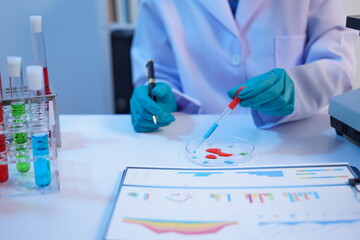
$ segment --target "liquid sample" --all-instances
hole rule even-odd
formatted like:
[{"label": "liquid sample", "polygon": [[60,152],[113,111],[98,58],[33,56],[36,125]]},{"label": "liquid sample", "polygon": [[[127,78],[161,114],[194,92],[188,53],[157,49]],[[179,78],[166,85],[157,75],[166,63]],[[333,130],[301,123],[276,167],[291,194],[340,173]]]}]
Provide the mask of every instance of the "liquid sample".
[{"label": "liquid sample", "polygon": [[41,187],[45,187],[49,185],[51,181],[51,177],[50,164],[49,160],[45,157],[38,157],[36,158],[35,159],[34,164],[35,182],[37,186]]},{"label": "liquid sample", "polygon": [[[14,140],[16,152],[16,166],[18,171],[22,173],[27,173],[30,169],[30,162],[29,151],[27,146],[28,140],[28,134],[25,132],[16,132],[18,133],[14,133]],[[16,129],[20,129],[25,127],[26,113],[26,108],[25,103],[20,102],[18,103],[12,103],[11,106],[11,110],[13,118],[13,128]]]},{"label": "liquid sample", "polygon": [[212,154],[209,154],[205,156],[206,158],[211,159],[217,159],[217,157],[216,156]]},{"label": "liquid sample", "polygon": [[1,182],[5,182],[7,181],[9,177],[9,173],[8,169],[7,160],[6,148],[5,137],[4,135],[0,135],[0,184]]},{"label": "liquid sample", "polygon": [[51,181],[51,174],[49,156],[49,146],[48,135],[45,133],[42,133],[38,134],[34,134],[32,137],[32,144],[34,159],[34,167],[35,181],[38,187],[45,187],[49,185]]},{"label": "liquid sample", "polygon": [[[9,176],[7,161],[6,144],[6,139],[4,134],[0,134],[0,182],[5,182],[8,180]],[[4,130],[4,126],[3,121],[4,121],[3,116],[3,112],[2,103],[0,102],[0,130]],[[1,102],[2,96],[1,77],[0,75],[0,87],[1,95],[0,100]]]},{"label": "liquid sample", "polygon": [[30,170],[30,166],[29,151],[27,147],[23,147],[23,145],[19,146],[17,146],[16,151],[16,156],[15,154],[16,162],[16,167],[19,172],[24,173],[28,172]]},{"label": "liquid sample", "polygon": [[15,103],[11,105],[12,115],[15,119],[12,119],[17,122],[22,121],[24,121],[26,116],[26,107],[24,103]]},{"label": "liquid sample", "polygon": [[43,68],[44,78],[44,83],[45,91],[45,95],[50,95],[51,93],[49,81],[48,75],[48,71],[47,67],[45,67]]},{"label": "liquid sample", "polygon": [[28,147],[27,145],[28,141],[28,134],[23,132],[24,133],[14,133],[14,138],[16,153],[15,158],[16,156],[16,166],[18,171],[22,173],[27,173],[30,169],[30,159]]},{"label": "liquid sample", "polygon": [[[5,182],[8,180],[9,176],[8,169],[8,165],[6,164],[2,165],[0,165],[0,183]],[[0,163],[2,160],[3,159],[0,159]]]},{"label": "liquid sample", "polygon": [[35,157],[42,156],[48,156],[49,154],[49,141],[48,136],[46,133],[43,133],[39,134],[34,134],[32,137],[32,141],[33,153]]},{"label": "liquid sample", "polygon": [[233,156],[233,154],[227,153],[222,152],[222,150],[218,148],[210,148],[206,149],[207,152],[216,154],[223,157],[228,157]]}]

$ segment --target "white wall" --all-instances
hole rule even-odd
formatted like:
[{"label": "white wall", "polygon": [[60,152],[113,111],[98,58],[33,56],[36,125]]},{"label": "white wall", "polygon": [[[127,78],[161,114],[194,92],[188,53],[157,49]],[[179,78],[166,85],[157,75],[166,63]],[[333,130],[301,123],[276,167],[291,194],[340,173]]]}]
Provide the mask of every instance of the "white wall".
[{"label": "white wall", "polygon": [[97,114],[113,112],[112,82],[111,78],[108,36],[108,31],[104,28],[106,21],[105,0],[0,0],[0,68],[2,72],[3,82],[7,83],[4,78],[7,78],[7,72],[6,57],[15,55],[23,57],[23,66],[32,65],[33,61],[29,20],[29,15],[42,15],[46,46],[49,72],[49,78],[59,96],[60,113],[79,114],[86,113]]},{"label": "white wall", "polygon": [[[360,86],[360,37],[359,35],[356,46],[357,64],[357,72],[355,81],[354,86],[354,88],[359,88]],[[347,0],[348,14],[349,15],[360,15],[360,1],[358,0]]]}]

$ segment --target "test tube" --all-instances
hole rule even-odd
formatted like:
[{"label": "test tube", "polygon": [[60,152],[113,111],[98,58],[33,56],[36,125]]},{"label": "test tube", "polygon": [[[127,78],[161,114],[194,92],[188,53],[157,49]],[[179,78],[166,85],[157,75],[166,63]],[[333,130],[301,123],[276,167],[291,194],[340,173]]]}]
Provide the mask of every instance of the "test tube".
[{"label": "test tube", "polygon": [[22,78],[21,63],[21,57],[8,57],[7,59],[9,70],[9,80],[11,84],[10,90],[11,102],[12,125],[12,129],[16,154],[15,154],[17,170],[22,173],[29,171],[30,167],[29,148],[28,139],[28,135],[26,127],[26,113],[25,96],[23,82]]},{"label": "test tube", "polygon": [[[7,160],[6,141],[4,133],[4,121],[3,114],[2,101],[3,97],[2,93],[2,89],[1,87],[0,102],[0,182],[5,182],[7,181],[9,177],[9,173],[8,169]],[[0,87],[1,85],[1,72],[0,74]]]},{"label": "test tube", "polygon": [[0,95],[2,101],[3,97],[4,99],[3,94],[2,80],[1,75],[1,70],[0,72]]},{"label": "test tube", "polygon": [[32,146],[32,150],[34,162],[34,167],[35,181],[38,187],[45,187],[49,185],[51,181],[50,156],[49,145],[49,123],[47,118],[46,109],[46,103],[43,77],[43,73],[42,66],[38,65],[28,66],[26,69],[27,78],[29,86],[30,102],[30,122]]},{"label": "test tube", "polygon": [[30,16],[31,37],[32,41],[32,46],[34,59],[34,63],[35,65],[39,65],[43,67],[44,82],[45,94],[47,95],[51,94],[50,83],[49,84],[48,72],[46,56],[45,46],[44,33],[42,27],[42,16]]}]

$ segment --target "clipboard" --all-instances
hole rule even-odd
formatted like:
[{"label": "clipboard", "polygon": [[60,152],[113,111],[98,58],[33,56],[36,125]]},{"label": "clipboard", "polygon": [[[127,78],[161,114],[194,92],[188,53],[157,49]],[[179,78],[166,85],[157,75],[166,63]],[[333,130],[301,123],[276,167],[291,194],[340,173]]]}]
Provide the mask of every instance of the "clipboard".
[{"label": "clipboard", "polygon": [[360,174],[358,169],[345,163],[338,164],[283,166],[270,166],[235,168],[163,168],[141,167],[127,167],[123,174],[104,235],[104,239],[118,240],[147,239],[216,239],[265,239],[269,240],[282,239],[343,239],[356,240],[360,235],[360,195],[349,183],[349,179],[358,178]]}]

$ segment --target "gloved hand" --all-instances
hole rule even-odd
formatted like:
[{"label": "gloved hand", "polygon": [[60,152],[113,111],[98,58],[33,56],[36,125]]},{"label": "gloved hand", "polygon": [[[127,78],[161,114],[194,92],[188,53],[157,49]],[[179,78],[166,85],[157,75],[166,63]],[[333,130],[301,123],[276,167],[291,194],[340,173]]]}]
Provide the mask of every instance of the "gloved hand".
[{"label": "gloved hand", "polygon": [[293,82],[284,69],[277,68],[272,70],[267,73],[257,76],[248,80],[243,84],[229,90],[227,95],[233,99],[235,94],[240,87],[245,86],[245,87],[238,95],[241,100],[240,106],[245,107],[251,107],[268,115],[277,116],[285,116],[291,114],[294,109],[295,91]]},{"label": "gloved hand", "polygon": [[[157,82],[153,90],[153,94],[156,99],[155,103],[149,96],[149,88],[147,85],[136,87],[134,91],[130,100],[131,118],[132,124],[136,132],[149,132],[154,131],[160,127],[166,126],[175,120],[174,116],[170,113],[177,110],[177,105],[174,93],[172,92],[171,88],[168,84],[161,82]],[[156,125],[154,124],[152,116],[154,115],[158,116],[158,121]]]}]

